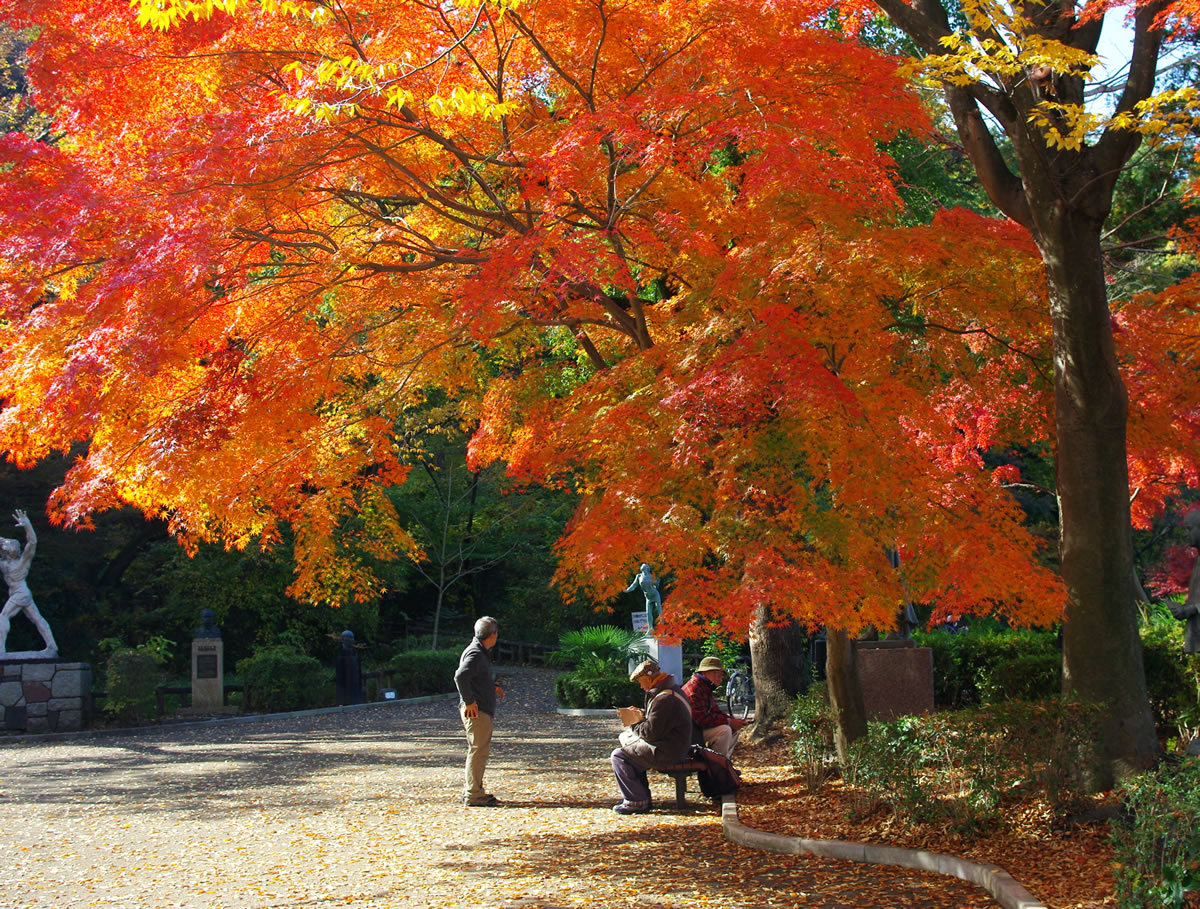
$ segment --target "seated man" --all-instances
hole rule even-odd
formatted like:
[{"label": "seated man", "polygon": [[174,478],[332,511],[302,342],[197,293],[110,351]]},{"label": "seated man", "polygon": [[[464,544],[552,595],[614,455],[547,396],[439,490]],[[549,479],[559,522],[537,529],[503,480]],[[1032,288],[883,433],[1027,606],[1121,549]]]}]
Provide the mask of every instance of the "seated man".
[{"label": "seated man", "polygon": [[662,769],[685,760],[691,743],[692,721],[688,700],[670,674],[663,672],[654,660],[648,659],[638,665],[629,676],[646,692],[645,709],[621,708],[621,717],[629,726],[621,732],[621,746],[612,752],[611,763],[623,800],[612,809],[620,814],[636,814],[648,812],[651,807],[651,798],[646,769]]},{"label": "seated man", "polygon": [[729,717],[717,705],[713,692],[724,681],[725,671],[722,663],[717,657],[705,657],[690,680],[684,685],[683,690],[689,698],[693,721],[702,732],[705,745],[727,757],[731,754],[736,743],[737,732],[746,724],[746,720]]}]

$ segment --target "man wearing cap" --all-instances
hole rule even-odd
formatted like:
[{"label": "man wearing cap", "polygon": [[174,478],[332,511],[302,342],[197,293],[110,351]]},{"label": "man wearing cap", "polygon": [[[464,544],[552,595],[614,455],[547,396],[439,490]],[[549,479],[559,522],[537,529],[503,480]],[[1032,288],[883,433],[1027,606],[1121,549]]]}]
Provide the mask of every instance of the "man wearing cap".
[{"label": "man wearing cap", "polygon": [[682,688],[690,700],[692,718],[703,734],[706,746],[729,758],[736,743],[737,734],[747,721],[730,717],[720,710],[714,696],[715,689],[721,685],[725,676],[724,666],[719,658],[709,656],[702,659],[694,675]]},{"label": "man wearing cap", "polygon": [[498,640],[498,623],[489,615],[476,620],[472,642],[462,652],[454,680],[460,695],[460,715],[468,743],[463,801],[466,806],[497,806],[498,800],[484,789],[483,782],[493,731],[493,718],[498,700],[504,700],[504,689],[495,681],[490,655]]},{"label": "man wearing cap", "polygon": [[620,814],[640,814],[651,810],[651,796],[646,771],[668,767],[684,760],[691,742],[692,718],[688,700],[671,675],[662,671],[654,660],[648,659],[638,665],[629,676],[646,692],[645,709],[622,708],[620,714],[629,725],[621,733],[621,746],[612,752],[611,763],[623,800],[612,809]]}]

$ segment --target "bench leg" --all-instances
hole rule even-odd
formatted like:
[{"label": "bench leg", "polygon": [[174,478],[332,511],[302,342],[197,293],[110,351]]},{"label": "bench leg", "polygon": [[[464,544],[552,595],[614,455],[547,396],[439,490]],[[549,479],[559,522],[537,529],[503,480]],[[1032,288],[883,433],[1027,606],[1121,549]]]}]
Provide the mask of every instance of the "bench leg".
[{"label": "bench leg", "polygon": [[686,797],[688,773],[681,772],[672,774],[675,780],[676,808],[686,808]]}]

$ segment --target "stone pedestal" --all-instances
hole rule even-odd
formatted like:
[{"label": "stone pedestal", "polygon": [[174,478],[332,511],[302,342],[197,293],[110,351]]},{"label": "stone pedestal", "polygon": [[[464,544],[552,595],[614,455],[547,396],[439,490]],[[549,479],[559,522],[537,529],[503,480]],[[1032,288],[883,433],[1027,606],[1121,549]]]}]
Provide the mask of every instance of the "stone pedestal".
[{"label": "stone pedestal", "polygon": [[192,644],[191,706],[180,711],[181,714],[209,714],[226,712],[224,701],[224,675],[223,642],[219,637],[196,637]]},{"label": "stone pedestal", "polygon": [[689,678],[683,675],[682,648],[680,644],[666,644],[654,638],[647,638],[646,643],[649,650],[649,654],[658,664],[661,670],[674,676],[676,684],[682,685]]},{"label": "stone pedestal", "polygon": [[224,706],[224,649],[220,631],[215,624],[215,612],[207,608],[201,611],[202,627],[196,630],[192,645],[191,705],[176,712],[182,716],[238,713],[237,708]]},{"label": "stone pedestal", "polygon": [[866,642],[856,642],[858,670],[863,691],[865,709],[869,720],[891,720],[899,717],[932,712],[934,707],[933,690],[933,657],[931,648],[914,646],[912,641],[888,641]]},{"label": "stone pedestal", "polygon": [[4,730],[37,733],[76,731],[90,728],[92,719],[92,672],[90,664],[60,662],[56,659],[0,660],[0,725]]}]

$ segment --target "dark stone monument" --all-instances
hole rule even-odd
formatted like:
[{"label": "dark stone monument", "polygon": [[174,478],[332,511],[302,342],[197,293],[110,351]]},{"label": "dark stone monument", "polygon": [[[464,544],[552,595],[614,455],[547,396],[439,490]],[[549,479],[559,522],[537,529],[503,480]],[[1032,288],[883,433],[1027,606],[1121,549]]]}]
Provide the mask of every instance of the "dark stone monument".
[{"label": "dark stone monument", "polygon": [[335,667],[335,689],[337,704],[342,705],[360,704],[363,700],[360,658],[355,646],[355,639],[352,631],[346,630],[341,633],[341,645]]},{"label": "dark stone monument", "polygon": [[899,717],[930,712],[934,709],[933,658],[931,648],[915,646],[913,640],[856,641],[858,668],[868,720],[891,720]]}]

